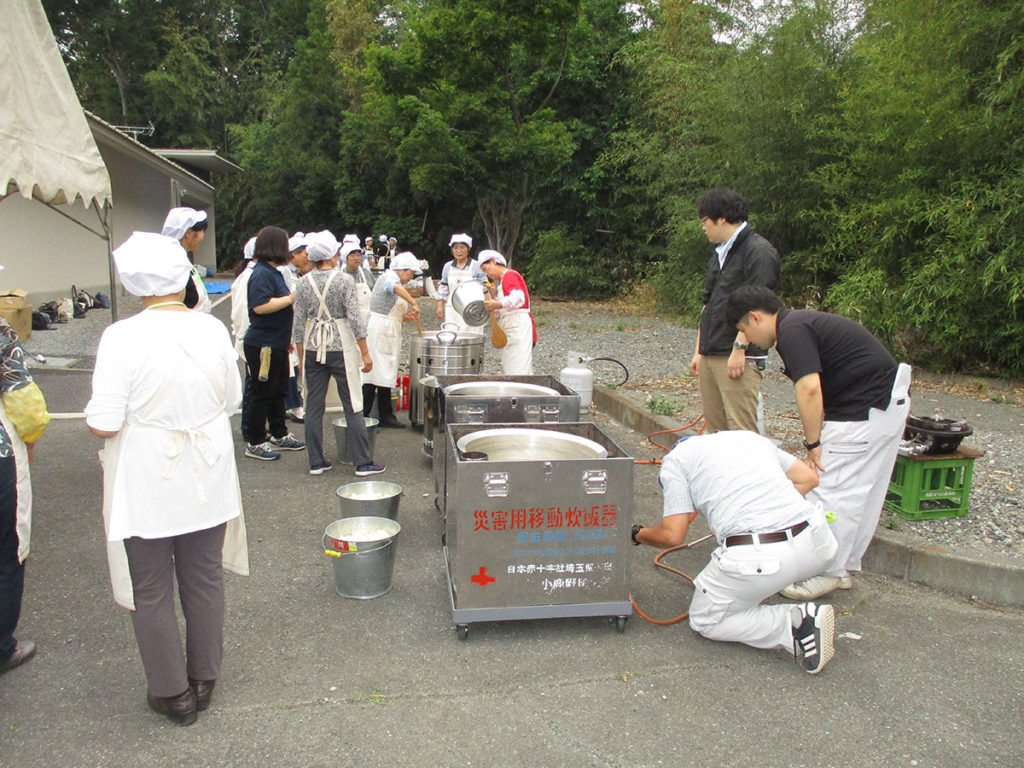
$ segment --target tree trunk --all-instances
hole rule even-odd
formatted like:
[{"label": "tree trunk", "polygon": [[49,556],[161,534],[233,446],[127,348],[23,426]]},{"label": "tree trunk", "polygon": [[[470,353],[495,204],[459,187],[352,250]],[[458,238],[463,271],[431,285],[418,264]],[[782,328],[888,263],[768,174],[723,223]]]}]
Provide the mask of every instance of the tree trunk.
[{"label": "tree trunk", "polygon": [[476,197],[478,212],[484,225],[489,248],[496,250],[504,256],[511,268],[512,259],[521,231],[523,213],[526,205],[529,182],[529,174],[523,173],[520,178],[517,192],[514,197],[499,198],[480,195]]}]

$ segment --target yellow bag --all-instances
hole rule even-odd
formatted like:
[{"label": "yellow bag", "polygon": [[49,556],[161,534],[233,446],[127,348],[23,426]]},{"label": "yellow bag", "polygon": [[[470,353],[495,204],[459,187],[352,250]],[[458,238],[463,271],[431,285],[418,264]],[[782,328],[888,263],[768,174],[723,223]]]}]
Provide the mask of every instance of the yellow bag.
[{"label": "yellow bag", "polygon": [[17,430],[18,434],[25,443],[33,443],[41,437],[50,422],[51,417],[47,410],[44,395],[33,381],[26,386],[13,391],[3,392],[2,398],[6,414]]}]

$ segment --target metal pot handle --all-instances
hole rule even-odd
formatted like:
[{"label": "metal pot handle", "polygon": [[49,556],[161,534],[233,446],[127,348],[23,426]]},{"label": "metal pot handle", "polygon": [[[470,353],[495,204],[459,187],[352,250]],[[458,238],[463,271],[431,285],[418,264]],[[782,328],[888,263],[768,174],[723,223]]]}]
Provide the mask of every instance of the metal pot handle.
[{"label": "metal pot handle", "polygon": [[[446,322],[441,324],[441,329],[437,332],[436,337],[437,341],[442,344],[447,345],[453,344],[457,341],[459,325],[453,322]],[[450,337],[449,341],[444,339]]]}]

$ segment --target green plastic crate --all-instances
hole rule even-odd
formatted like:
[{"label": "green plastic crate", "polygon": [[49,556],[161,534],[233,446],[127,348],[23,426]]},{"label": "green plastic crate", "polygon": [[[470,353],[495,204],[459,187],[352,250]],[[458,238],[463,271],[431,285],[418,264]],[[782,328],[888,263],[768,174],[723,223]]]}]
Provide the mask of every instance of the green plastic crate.
[{"label": "green plastic crate", "polygon": [[969,500],[974,460],[984,454],[980,451],[967,448],[959,448],[956,453],[943,455],[897,456],[884,506],[889,511],[909,519],[916,520],[966,516],[969,511]]}]

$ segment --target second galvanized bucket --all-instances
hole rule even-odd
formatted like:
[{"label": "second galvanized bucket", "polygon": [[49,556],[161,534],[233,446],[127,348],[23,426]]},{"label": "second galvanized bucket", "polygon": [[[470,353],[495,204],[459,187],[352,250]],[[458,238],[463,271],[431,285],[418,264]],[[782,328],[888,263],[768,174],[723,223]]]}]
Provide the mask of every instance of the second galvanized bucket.
[{"label": "second galvanized bucket", "polygon": [[387,518],[373,517],[354,517],[332,522],[325,530],[323,541],[326,553],[332,557],[334,568],[334,584],[336,592],[343,597],[358,599],[372,599],[388,593],[391,589],[395,547],[401,527],[396,521]]}]

